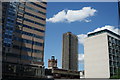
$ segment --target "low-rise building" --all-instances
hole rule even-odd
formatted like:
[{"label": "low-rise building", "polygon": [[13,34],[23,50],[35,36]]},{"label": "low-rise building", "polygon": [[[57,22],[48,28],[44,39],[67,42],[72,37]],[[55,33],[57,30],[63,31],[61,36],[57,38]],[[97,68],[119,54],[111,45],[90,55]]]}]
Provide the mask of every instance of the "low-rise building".
[{"label": "low-rise building", "polygon": [[46,77],[48,78],[61,79],[80,79],[80,72],[78,71],[65,70],[63,69],[54,68],[52,69],[46,69],[45,72]]},{"label": "low-rise building", "polygon": [[48,60],[48,69],[57,68],[57,58],[56,60],[54,56],[52,56],[51,59]]},{"label": "low-rise building", "polygon": [[56,60],[54,56],[52,56],[51,59],[48,60],[48,69],[45,69],[45,72],[46,78],[55,79],[80,79],[80,72],[75,70],[74,72],[74,70],[70,70],[60,69],[57,67],[57,58]]}]

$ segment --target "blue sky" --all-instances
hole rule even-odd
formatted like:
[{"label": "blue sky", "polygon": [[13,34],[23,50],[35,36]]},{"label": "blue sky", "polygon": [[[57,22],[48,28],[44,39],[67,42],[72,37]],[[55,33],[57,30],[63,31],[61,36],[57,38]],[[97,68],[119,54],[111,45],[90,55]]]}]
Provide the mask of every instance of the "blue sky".
[{"label": "blue sky", "polygon": [[[90,7],[96,10],[96,11],[93,16],[87,17],[87,19],[91,20],[90,22],[80,21],[69,22],[61,21],[63,22],[58,22],[52,23],[54,22],[47,21],[46,26],[45,49],[44,57],[45,67],[49,66],[48,65],[48,59],[50,59],[53,54],[58,60],[58,67],[61,68],[62,64],[61,65],[62,53],[62,37],[63,33],[65,33],[69,31],[76,35],[85,34],[94,30],[98,28],[99,27],[103,27],[107,25],[117,27],[118,25],[118,14],[117,3],[113,2],[104,2],[106,3],[98,2],[66,2],[48,2],[47,7],[47,19],[54,17],[52,16],[58,14],[58,12],[61,12],[63,10],[67,11],[68,10],[72,10],[77,11],[75,10],[80,10],[84,7]],[[82,44],[79,44],[79,54],[83,54],[84,52],[84,48]],[[84,70],[84,66],[82,62],[81,64],[79,61],[79,70]]]}]

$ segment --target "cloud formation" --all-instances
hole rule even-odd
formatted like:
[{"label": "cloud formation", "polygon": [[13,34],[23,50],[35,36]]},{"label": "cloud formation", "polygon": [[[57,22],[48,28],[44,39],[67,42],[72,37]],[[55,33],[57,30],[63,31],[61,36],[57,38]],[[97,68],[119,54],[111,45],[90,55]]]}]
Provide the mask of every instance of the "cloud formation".
[{"label": "cloud formation", "polygon": [[88,33],[88,34],[91,33],[99,31],[104,30],[106,29],[111,31],[119,35],[120,33],[119,34],[120,29],[117,28],[113,26],[107,25],[103,26],[105,27],[98,28],[93,31]]},{"label": "cloud formation", "polygon": [[78,54],[78,59],[79,63],[82,63],[80,64],[84,63],[84,54]]},{"label": "cloud formation", "polygon": [[78,36],[78,39],[80,44],[84,44],[84,39],[88,36],[85,34],[76,35]]},{"label": "cloud formation", "polygon": [[95,11],[96,12],[98,11],[90,7],[83,7],[82,9],[78,10],[63,10],[54,15],[52,18],[46,19],[47,22],[53,22],[51,23],[62,22],[70,22],[68,23],[72,22],[79,21],[89,22],[92,20],[87,19],[90,17],[95,15]]},{"label": "cloud formation", "polygon": [[120,29],[116,28],[118,27],[107,25],[104,26],[99,28],[98,28],[92,31],[87,33],[87,34],[83,34],[77,35],[78,37],[79,43],[83,45],[84,45],[84,39],[88,36],[86,35],[90,33],[97,32],[98,31],[107,29],[119,35],[120,35]]}]

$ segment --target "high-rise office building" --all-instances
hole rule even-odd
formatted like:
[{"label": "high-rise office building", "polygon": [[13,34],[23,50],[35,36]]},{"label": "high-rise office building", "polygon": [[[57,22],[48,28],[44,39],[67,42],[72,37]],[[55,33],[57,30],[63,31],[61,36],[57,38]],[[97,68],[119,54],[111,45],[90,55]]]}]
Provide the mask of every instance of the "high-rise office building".
[{"label": "high-rise office building", "polygon": [[62,55],[62,68],[68,70],[72,70],[77,71],[78,69],[78,40],[77,36],[71,33],[72,32],[68,32],[64,34],[63,35],[63,42]]},{"label": "high-rise office building", "polygon": [[113,32],[106,29],[104,30],[103,30],[96,32],[88,34],[88,36],[85,40],[84,46],[85,60],[85,64],[84,62],[85,68],[85,78],[113,78],[111,77],[120,75],[119,73],[118,75],[118,71],[120,67],[120,35],[117,34]]},{"label": "high-rise office building", "polygon": [[3,68],[3,77],[7,77],[7,78],[11,77],[20,78],[38,77],[43,77],[44,73],[44,39],[45,33],[46,15],[46,2],[3,2],[2,5],[2,44],[2,54],[3,64],[2,62]]}]

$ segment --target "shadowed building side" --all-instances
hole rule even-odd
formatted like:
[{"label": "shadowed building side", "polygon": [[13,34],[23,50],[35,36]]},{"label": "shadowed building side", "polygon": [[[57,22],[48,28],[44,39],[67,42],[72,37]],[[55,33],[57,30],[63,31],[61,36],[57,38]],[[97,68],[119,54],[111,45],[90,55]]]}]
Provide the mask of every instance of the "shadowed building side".
[{"label": "shadowed building side", "polygon": [[46,16],[46,2],[3,2],[2,5],[3,9],[2,7],[2,28],[3,28],[2,35],[2,49],[3,69],[3,78],[34,78],[32,77],[39,78],[44,77],[44,38],[45,34]]},{"label": "shadowed building side", "polygon": [[2,2],[0,2],[0,80],[1,80],[2,76]]}]

